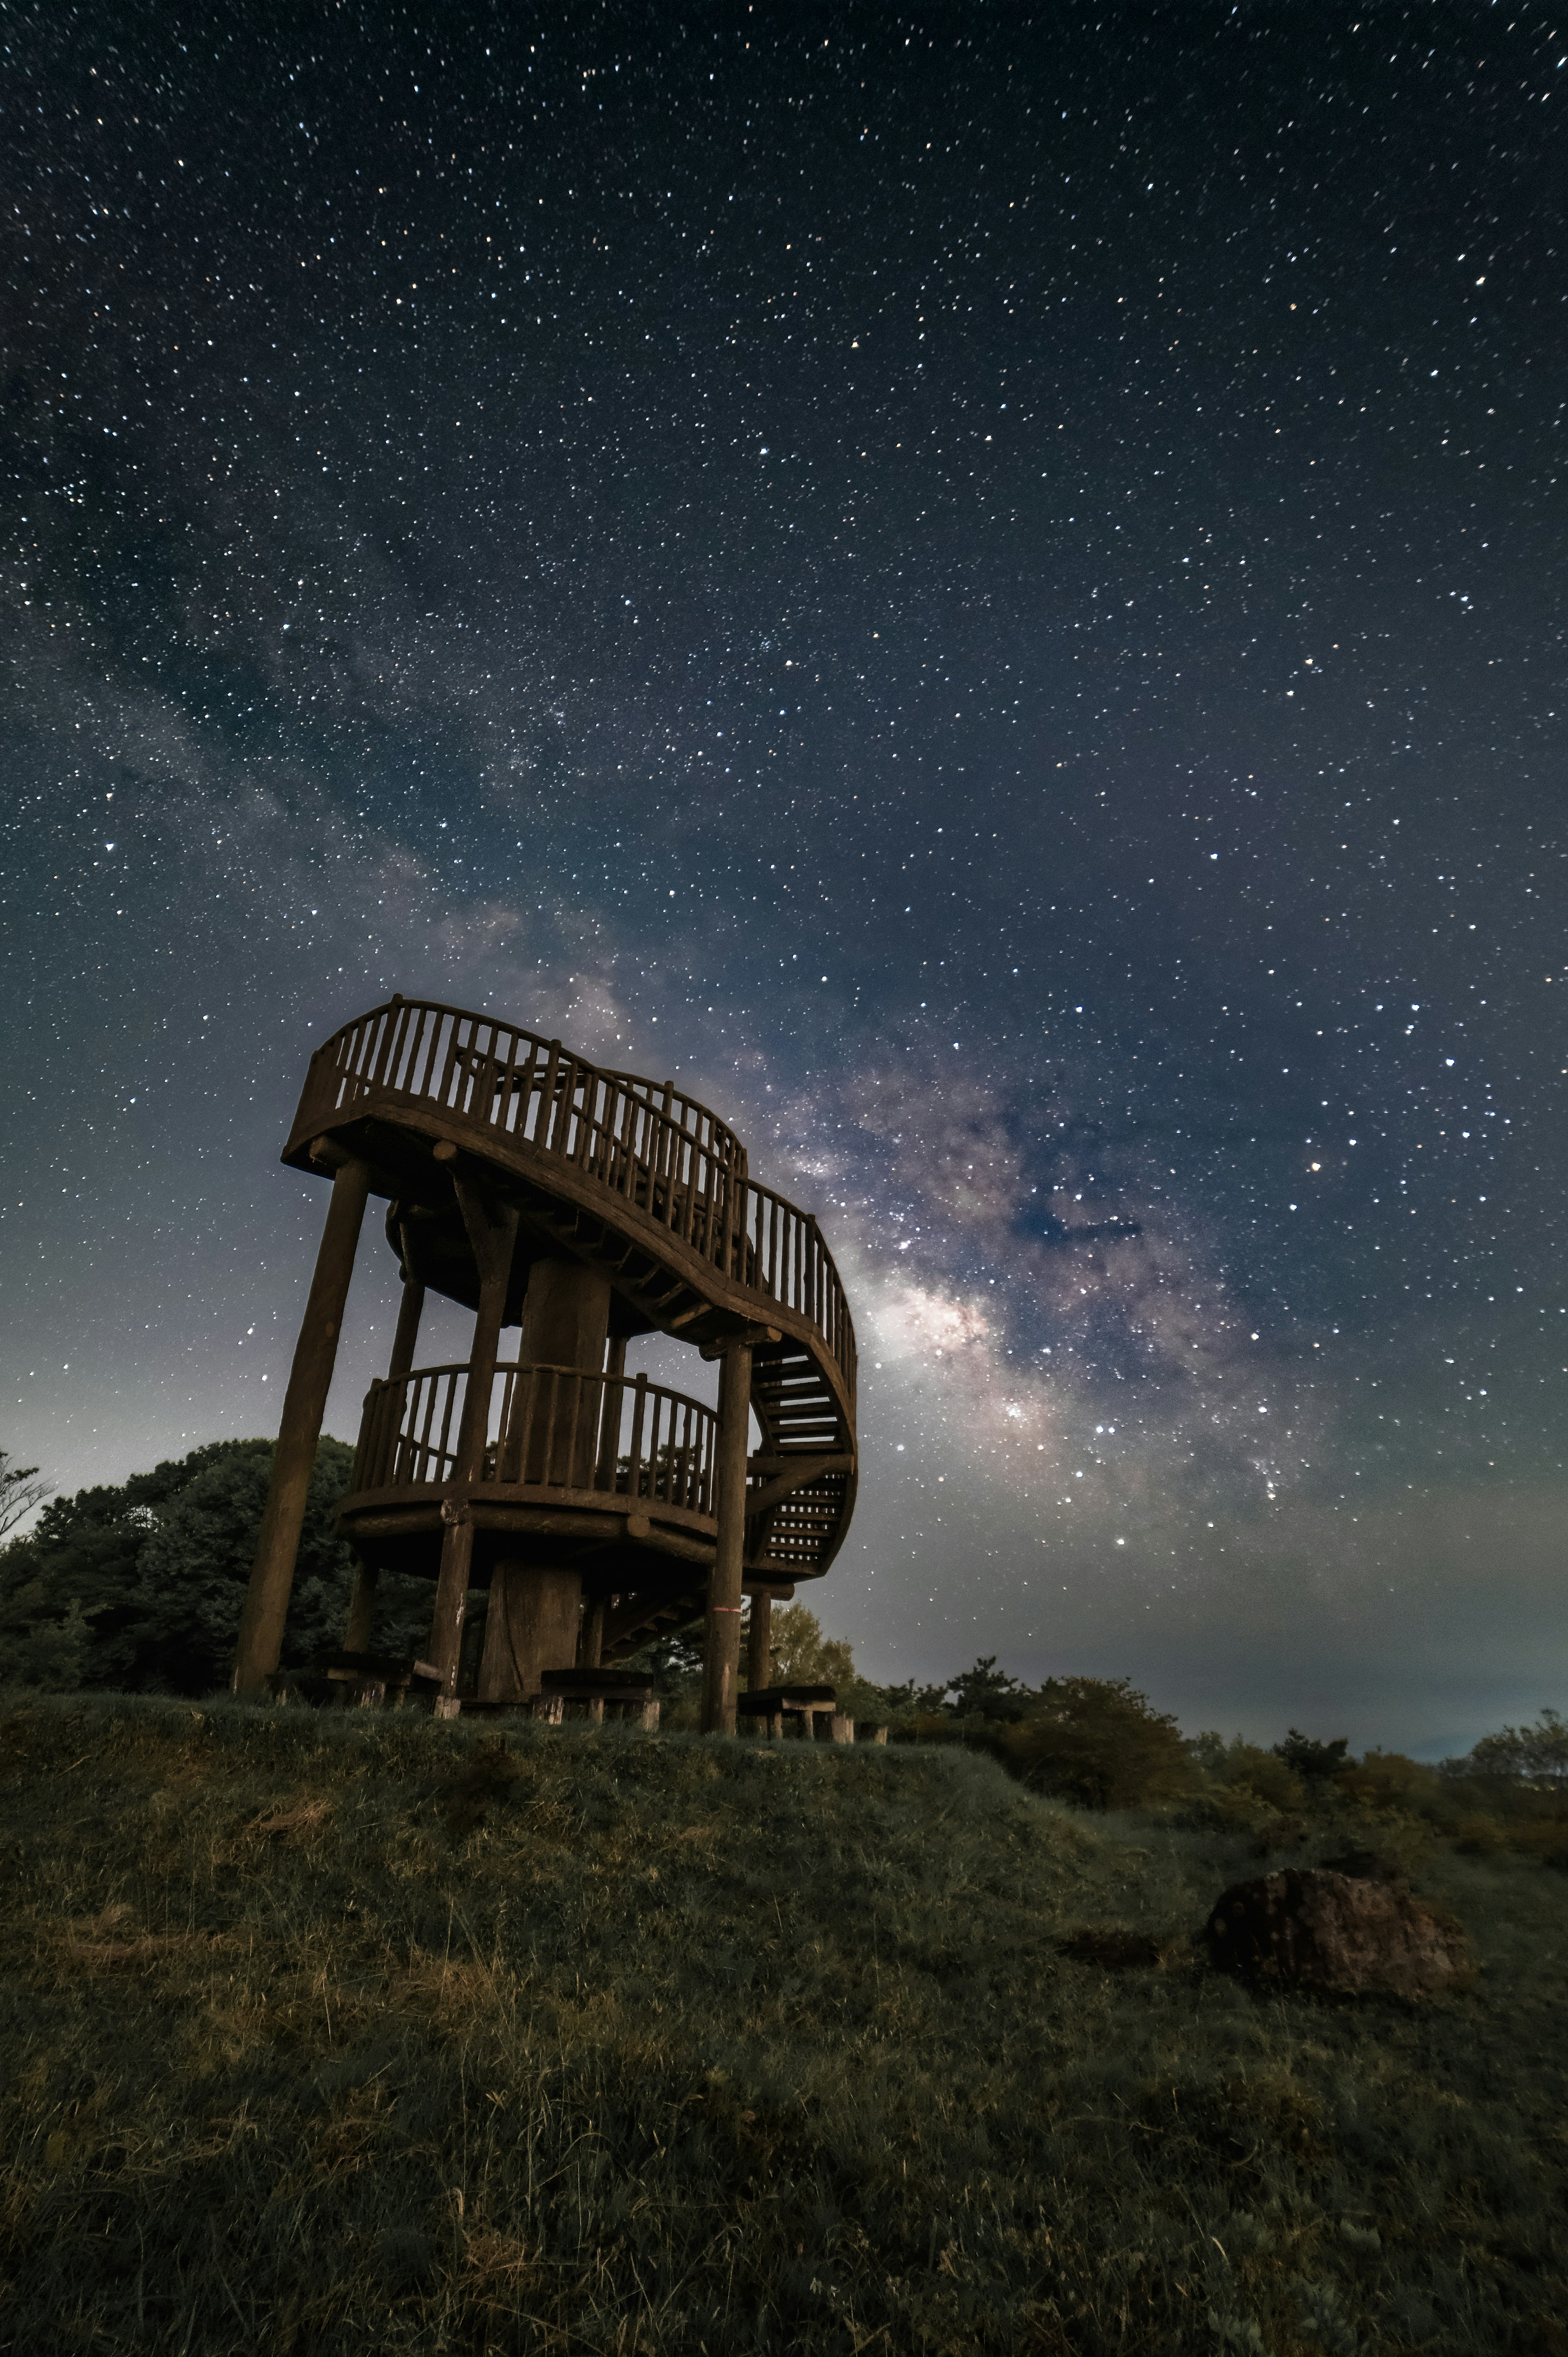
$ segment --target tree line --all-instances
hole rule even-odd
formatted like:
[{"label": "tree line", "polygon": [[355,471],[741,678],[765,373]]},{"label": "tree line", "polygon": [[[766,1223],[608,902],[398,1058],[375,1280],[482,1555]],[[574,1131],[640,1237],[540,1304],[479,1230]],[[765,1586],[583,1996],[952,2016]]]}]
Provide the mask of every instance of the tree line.
[{"label": "tree line", "polygon": [[[1211,1731],[1191,1738],[1127,1680],[1055,1675],[1032,1687],[983,1657],[943,1683],[878,1684],[861,1676],[847,1641],[827,1635],[806,1605],[779,1606],[772,1615],[770,1681],[830,1684],[852,1716],[886,1722],[896,1740],[962,1742],[988,1751],[1034,1789],[1091,1809],[1183,1805],[1275,1846],[1340,1802],[1431,1823],[1482,1846],[1518,1846],[1507,1825],[1547,1824],[1568,1801],[1568,1725],[1550,1707],[1534,1723],[1486,1737],[1466,1756],[1435,1768],[1377,1749],[1353,1760],[1346,1738],[1318,1739],[1295,1730],[1269,1749]],[[204,1696],[226,1685],[270,1476],[272,1441],[217,1441],[124,1480],[53,1498],[38,1472],[0,1449],[0,1683],[63,1690],[93,1687]],[[354,1460],[348,1445],[325,1437],[317,1449],[283,1653],[284,1669],[306,1669],[340,1643],[356,1564],[333,1521]],[[654,1675],[671,1727],[696,1724],[703,1663],[700,1630],[663,1641],[639,1658]],[[416,1654],[428,1636],[430,1583],[383,1574],[378,1598],[378,1648]],[[481,1641],[484,1598],[474,1597],[468,1641]],[[41,1505],[32,1529],[10,1534]]]}]

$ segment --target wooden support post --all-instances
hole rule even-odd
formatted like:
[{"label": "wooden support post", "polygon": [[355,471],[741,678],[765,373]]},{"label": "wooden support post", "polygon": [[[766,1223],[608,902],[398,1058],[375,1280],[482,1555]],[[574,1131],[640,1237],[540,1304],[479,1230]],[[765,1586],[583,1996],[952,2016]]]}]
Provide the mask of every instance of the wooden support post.
[{"label": "wooden support post", "polygon": [[343,1637],[343,1651],[352,1653],[369,1652],[371,1645],[378,1577],[378,1566],[361,1559],[358,1566]]},{"label": "wooden support post", "polygon": [[586,1604],[584,1611],[579,1646],[579,1664],[585,1669],[596,1669],[601,1666],[606,1613],[606,1600],[601,1598]]},{"label": "wooden support post", "polygon": [[470,1495],[482,1472],[499,1343],[519,1222],[517,1207],[489,1203],[464,1179],[453,1180],[479,1271],[479,1298],[456,1448],[454,1479],[442,1510],[445,1531],[428,1656],[441,1673],[443,1695],[455,1695],[473,1548]]},{"label": "wooden support post", "polygon": [[716,1549],[709,1592],[703,1726],[705,1731],[732,1735],[736,1732],[744,1561],[752,1349],[749,1342],[736,1342],[725,1351],[721,1362],[717,1430],[714,1455],[717,1516]]},{"label": "wooden support post", "polygon": [[255,1559],[241,1620],[231,1685],[237,1695],[264,1694],[268,1678],[277,1668],[305,1510],[369,1188],[369,1167],[360,1159],[344,1155],[335,1173],[332,1195],[285,1399]]},{"label": "wooden support post", "polygon": [[763,1589],[752,1591],[747,1640],[747,1684],[750,1691],[760,1691],[771,1684],[770,1644],[771,1591]]},{"label": "wooden support post", "polygon": [[572,1668],[578,1661],[581,1630],[581,1579],[575,1570],[533,1566],[499,1559],[492,1566],[478,1695],[480,1701],[521,1701],[539,1694],[542,1670]]},{"label": "wooden support post", "polygon": [[424,1296],[424,1286],[405,1274],[403,1284],[399,1314],[388,1372],[388,1381],[400,1380],[412,1371]]},{"label": "wooden support post", "polygon": [[[608,1275],[566,1256],[545,1256],[532,1262],[522,1308],[519,1360],[528,1365],[582,1372],[580,1388],[565,1374],[549,1378],[569,1405],[575,1388],[589,1410],[575,1418],[575,1438],[548,1441],[546,1420],[532,1415],[529,1386],[520,1383],[505,1445],[510,1463],[521,1465],[522,1480],[591,1487],[600,1463],[603,1439],[597,1411],[611,1296]],[[538,1693],[543,1670],[571,1668],[583,1659],[582,1574],[573,1566],[534,1565],[499,1561],[492,1569],[478,1695],[481,1700],[524,1700]]]}]

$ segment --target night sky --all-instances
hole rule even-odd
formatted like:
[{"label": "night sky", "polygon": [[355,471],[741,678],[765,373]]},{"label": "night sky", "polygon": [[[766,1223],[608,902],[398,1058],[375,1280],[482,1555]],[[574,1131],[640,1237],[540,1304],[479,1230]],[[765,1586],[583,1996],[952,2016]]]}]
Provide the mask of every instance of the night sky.
[{"label": "night sky", "polygon": [[[276,1161],[312,1046],[397,988],[505,1014],[619,1067],[678,1079],[741,1129],[754,1170],[821,1215],[860,1334],[864,1474],[855,1525],[814,1607],[875,1677],[937,1676],[992,1652],[1018,1674],[1127,1674],[1187,1723],[1445,1750],[1568,1694],[1563,1574],[1568,1358],[1563,562],[1568,359],[1568,14],[1541,5],[812,7],[83,6],[0,5],[0,458],[5,1166],[1,1441],[69,1491],[225,1435],[274,1431],[327,1192]],[[390,1342],[395,1267],[369,1223],[327,1428],[348,1437]],[[454,1312],[431,1320],[423,1360],[463,1348]]]}]

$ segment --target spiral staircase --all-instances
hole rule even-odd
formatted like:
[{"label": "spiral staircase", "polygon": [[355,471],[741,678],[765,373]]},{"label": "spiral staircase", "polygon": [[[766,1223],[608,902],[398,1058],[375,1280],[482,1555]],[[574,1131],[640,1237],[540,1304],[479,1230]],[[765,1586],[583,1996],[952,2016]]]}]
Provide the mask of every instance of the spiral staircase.
[{"label": "spiral staircase", "polygon": [[[403,1269],[403,1307],[389,1373],[371,1386],[339,1525],[366,1566],[356,1635],[365,1641],[375,1574],[389,1568],[475,1588],[510,1589],[521,1652],[501,1669],[487,1626],[486,1676],[526,1684],[546,1654],[610,1663],[710,1612],[724,1511],[720,1419],[705,1403],[624,1370],[628,1340],[660,1332],[712,1358],[740,1351],[757,1446],[745,1446],[744,1509],[730,1507],[745,1588],[766,1598],[825,1574],[843,1543],[856,1495],[855,1344],[843,1289],[813,1218],[750,1178],[744,1146],[714,1114],[667,1083],[606,1070],[516,1025],[428,1001],[396,998],[338,1030],[314,1054],[283,1160],[386,1201],[386,1237]],[[431,1291],[476,1311],[475,1343],[466,1363],[413,1366],[421,1302]],[[304,1358],[335,1349],[352,1240],[336,1296],[328,1235],[290,1385],[305,1400]],[[463,1607],[432,1631],[452,1684]],[[242,1638],[237,1684],[251,1682],[269,1641]],[[521,1325],[519,1355],[501,1357],[500,1332]]]}]

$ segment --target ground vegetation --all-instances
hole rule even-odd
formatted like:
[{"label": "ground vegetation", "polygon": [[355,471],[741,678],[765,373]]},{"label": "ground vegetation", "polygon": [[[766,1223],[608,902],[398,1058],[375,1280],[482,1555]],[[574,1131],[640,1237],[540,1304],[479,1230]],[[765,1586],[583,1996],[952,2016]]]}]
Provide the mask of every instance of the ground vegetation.
[{"label": "ground vegetation", "polygon": [[1097,2357],[1101,2352],[1553,2357],[1566,2347],[1562,2144],[1568,2043],[1557,1987],[1568,1878],[1520,1854],[1432,1849],[1418,1888],[1465,1923],[1481,1968],[1473,1989],[1420,2001],[1262,1991],[1208,1970],[1197,1937],[1215,1895],[1250,1871],[1253,1835],[1181,1808],[1082,1811],[1043,1796],[962,1742],[850,1748],[517,1725],[505,1735],[421,1716],[32,1694],[0,1717],[0,1824],[9,1896],[0,1925],[0,2242],[5,2346],[56,2352],[567,2352]]}]

